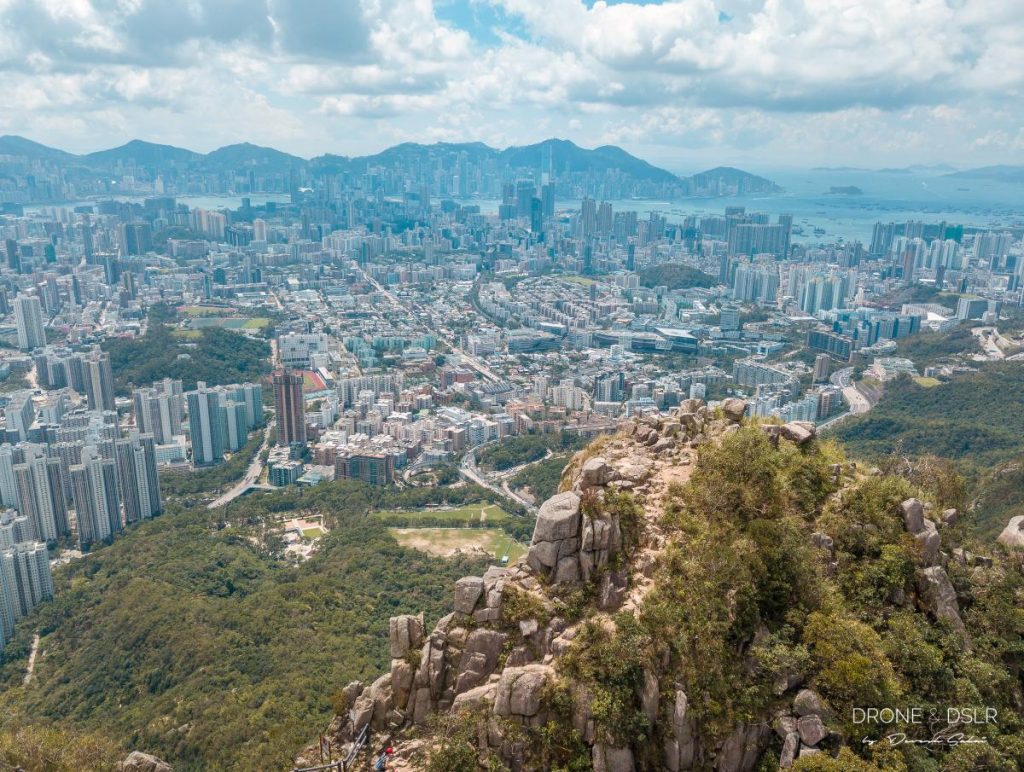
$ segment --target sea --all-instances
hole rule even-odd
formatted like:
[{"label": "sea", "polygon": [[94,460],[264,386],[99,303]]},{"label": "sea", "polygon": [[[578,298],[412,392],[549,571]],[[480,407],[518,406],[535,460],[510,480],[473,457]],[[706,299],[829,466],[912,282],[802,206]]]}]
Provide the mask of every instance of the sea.
[{"label": "sea", "polygon": [[[636,211],[643,218],[653,211],[676,223],[688,216],[722,214],[726,206],[745,206],[748,212],[763,212],[771,215],[792,214],[794,219],[794,242],[812,245],[858,240],[869,244],[875,222],[905,222],[911,220],[995,228],[1024,225],[1024,184],[956,177],[927,170],[895,170],[877,171],[843,168],[815,170],[767,169],[757,172],[785,189],[782,194],[652,201],[639,199],[612,200],[614,211]],[[233,209],[240,207],[242,196],[177,196],[176,200],[192,208]],[[484,213],[496,213],[499,201],[489,199],[465,199],[461,203],[478,205]],[[254,206],[270,201],[288,203],[286,195],[248,195]],[[559,211],[579,209],[580,201],[560,199],[555,202]],[[861,194],[829,193],[831,188],[857,188]],[[52,209],[53,205],[25,206],[26,213]],[[121,196],[117,200],[142,201],[141,197]],[[84,201],[59,205],[65,207],[96,202]]]}]

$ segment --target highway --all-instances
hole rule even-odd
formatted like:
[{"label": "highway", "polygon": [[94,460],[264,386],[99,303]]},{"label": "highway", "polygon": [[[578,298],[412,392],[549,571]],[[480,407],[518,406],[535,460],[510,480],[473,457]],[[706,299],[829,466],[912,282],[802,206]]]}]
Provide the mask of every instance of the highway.
[{"label": "highway", "polygon": [[535,513],[537,509],[535,505],[519,496],[507,486],[500,487],[490,482],[485,476],[481,474],[476,464],[475,450],[471,450],[465,454],[459,466],[459,473],[466,479],[488,489],[502,497],[508,498],[510,494],[513,499],[524,506],[531,513]]},{"label": "highway", "polygon": [[262,454],[268,447],[270,437],[275,424],[272,419],[265,429],[263,442],[254,457],[244,477],[229,490],[208,505],[209,510],[226,505],[252,488],[256,487],[262,473],[264,465]]}]

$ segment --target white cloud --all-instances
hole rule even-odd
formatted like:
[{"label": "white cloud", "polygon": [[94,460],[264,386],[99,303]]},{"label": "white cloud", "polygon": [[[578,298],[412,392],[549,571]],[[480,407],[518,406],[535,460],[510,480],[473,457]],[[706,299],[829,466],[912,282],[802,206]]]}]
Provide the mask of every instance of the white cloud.
[{"label": "white cloud", "polygon": [[[470,140],[522,144],[554,134],[584,143],[619,142],[656,160],[680,164],[700,156],[710,163],[759,158],[780,162],[915,161],[1021,161],[1024,76],[1024,18],[1017,3],[995,0],[681,0],[647,4],[542,0],[449,0],[442,18],[431,0],[76,0],[0,0],[0,63],[9,110],[0,115],[0,127],[74,149],[93,149],[139,136],[205,149],[235,141],[279,142],[297,154],[370,152],[397,140]],[[476,28],[472,19],[489,7],[507,29]]]}]

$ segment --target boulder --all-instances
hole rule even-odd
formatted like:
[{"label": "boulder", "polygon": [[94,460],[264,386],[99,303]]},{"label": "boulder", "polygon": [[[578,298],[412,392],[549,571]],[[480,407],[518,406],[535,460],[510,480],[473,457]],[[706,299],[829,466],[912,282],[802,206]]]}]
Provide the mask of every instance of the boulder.
[{"label": "boulder", "polygon": [[461,710],[475,710],[485,706],[489,711],[493,704],[497,689],[496,684],[485,684],[458,694],[455,698],[452,705],[452,712],[458,712]]},{"label": "boulder", "polygon": [[390,655],[392,659],[405,658],[411,650],[418,650],[422,645],[424,625],[424,618],[422,613],[418,615],[403,615],[390,618],[389,624]]},{"label": "boulder", "polygon": [[747,406],[747,402],[739,398],[727,398],[721,405],[723,413],[727,419],[734,423],[739,423],[744,417]]},{"label": "boulder", "polygon": [[124,759],[117,764],[116,768],[118,772],[172,772],[172,767],[168,764],[155,756],[138,751],[133,751]]},{"label": "boulder", "polygon": [[941,517],[941,521],[944,526],[951,527],[957,523],[959,516],[958,510],[954,508],[943,510]]},{"label": "boulder", "polygon": [[459,694],[483,683],[497,666],[499,657],[507,637],[504,633],[484,628],[478,628],[469,634],[459,662],[455,693]]},{"label": "boulder", "polygon": [[543,503],[538,512],[533,539],[533,543],[558,541],[576,536],[579,530],[580,516],[580,497],[572,491],[566,491],[555,495]]},{"label": "boulder", "polygon": [[1024,514],[1011,518],[1008,524],[998,537],[998,542],[1011,549],[1024,549]]},{"label": "boulder", "polygon": [[634,772],[636,768],[632,750],[628,748],[614,748],[605,746],[601,744],[594,744],[592,753],[593,772]]},{"label": "boulder", "polygon": [[911,534],[915,534],[921,531],[924,526],[924,506],[922,502],[915,498],[910,498],[901,503],[901,509],[903,516],[906,530]]},{"label": "boulder", "polygon": [[580,568],[578,559],[574,556],[570,556],[559,559],[551,584],[570,584],[578,581],[580,577]]},{"label": "boulder", "polygon": [[797,756],[800,746],[800,738],[798,732],[790,732],[785,736],[779,760],[779,765],[780,769],[787,769],[791,768]]},{"label": "boulder", "polygon": [[922,529],[913,536],[920,547],[923,564],[927,566],[935,566],[939,561],[940,555],[941,539],[936,526],[931,520],[924,520]]},{"label": "boulder", "polygon": [[580,482],[583,487],[603,487],[615,479],[617,475],[613,467],[602,457],[595,457],[587,460],[583,465],[581,472]]},{"label": "boulder", "polygon": [[695,413],[702,408],[706,406],[704,400],[697,398],[689,398],[684,400],[680,403],[679,412],[682,413]]},{"label": "boulder", "polygon": [[790,734],[797,732],[797,718],[783,711],[776,714],[772,727],[778,736],[784,740]]},{"label": "boulder", "polygon": [[917,584],[918,596],[922,606],[937,619],[945,619],[951,622],[956,629],[963,631],[964,627],[960,614],[956,593],[946,573],[945,569],[940,566],[932,566],[919,571]]},{"label": "boulder", "polygon": [[802,689],[795,697],[793,703],[793,710],[796,715],[800,717],[811,715],[823,716],[828,715],[828,711],[821,697],[817,693],[810,689]]},{"label": "boulder", "polygon": [[520,667],[506,667],[502,672],[497,687],[493,712],[500,717],[533,717],[539,712],[543,687],[554,672],[550,666],[531,664]]},{"label": "boulder", "polygon": [[828,732],[821,719],[818,715],[808,715],[800,718],[797,723],[797,727],[800,739],[803,744],[809,746],[815,746],[823,739],[827,736]]},{"label": "boulder", "polygon": [[456,582],[455,587],[455,598],[454,605],[455,611],[465,614],[471,614],[484,591],[484,581],[482,577],[463,577]]},{"label": "boulder", "polygon": [[755,768],[771,733],[769,727],[764,724],[752,724],[748,725],[740,724],[726,739],[722,745],[715,759],[714,769],[720,772],[749,772]]},{"label": "boulder", "polygon": [[816,435],[816,429],[814,424],[810,422],[798,421],[792,421],[783,425],[780,429],[781,436],[790,441],[800,446],[804,445],[814,439]]},{"label": "boulder", "polygon": [[688,700],[687,696],[683,690],[677,688],[671,719],[671,737],[666,738],[665,747],[665,766],[672,772],[678,772],[691,769],[694,763],[695,751],[694,729],[692,719],[689,714]]},{"label": "boulder", "polygon": [[404,659],[397,659],[392,661],[391,674],[392,689],[395,707],[400,710],[404,710],[408,704],[414,680],[415,673],[411,664]]},{"label": "boulder", "polygon": [[545,541],[532,544],[529,549],[527,556],[527,564],[536,571],[543,573],[557,565],[559,557],[560,543],[556,542]]},{"label": "boulder", "polygon": [[817,548],[831,553],[834,548],[834,539],[823,532],[815,532],[811,534],[811,543]]}]

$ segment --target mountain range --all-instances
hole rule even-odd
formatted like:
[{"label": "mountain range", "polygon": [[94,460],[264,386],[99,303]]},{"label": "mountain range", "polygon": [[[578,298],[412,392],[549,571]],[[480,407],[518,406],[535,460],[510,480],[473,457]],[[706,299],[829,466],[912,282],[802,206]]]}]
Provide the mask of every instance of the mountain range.
[{"label": "mountain range", "polygon": [[135,165],[157,170],[208,172],[239,171],[253,169],[268,173],[283,173],[304,168],[316,173],[361,172],[373,166],[415,165],[428,163],[457,154],[465,154],[467,161],[475,163],[490,161],[498,168],[540,168],[549,158],[553,171],[604,173],[617,170],[638,180],[655,184],[680,185],[699,191],[778,193],[782,190],[770,180],[730,167],[719,167],[691,177],[680,176],[645,161],[616,146],[608,145],[587,149],[565,139],[550,139],[535,144],[497,149],[482,143],[402,143],[371,155],[354,157],[328,154],[306,159],[271,148],[245,142],[226,146],[205,154],[174,146],[154,143],[136,139],[115,148],[77,155],[14,135],[0,136],[0,156],[10,156],[31,161],[44,161],[95,171],[110,171],[120,166]]}]

